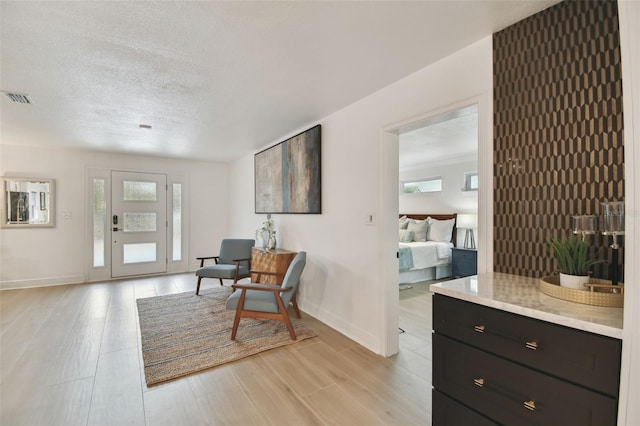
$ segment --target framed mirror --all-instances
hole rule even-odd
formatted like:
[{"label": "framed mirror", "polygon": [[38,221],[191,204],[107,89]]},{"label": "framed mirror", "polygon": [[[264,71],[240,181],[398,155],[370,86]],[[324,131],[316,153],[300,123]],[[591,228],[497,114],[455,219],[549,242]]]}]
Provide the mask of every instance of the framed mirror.
[{"label": "framed mirror", "polygon": [[4,228],[19,227],[55,227],[55,180],[42,178],[9,177],[5,176],[2,180],[2,190],[0,194],[0,226]]}]

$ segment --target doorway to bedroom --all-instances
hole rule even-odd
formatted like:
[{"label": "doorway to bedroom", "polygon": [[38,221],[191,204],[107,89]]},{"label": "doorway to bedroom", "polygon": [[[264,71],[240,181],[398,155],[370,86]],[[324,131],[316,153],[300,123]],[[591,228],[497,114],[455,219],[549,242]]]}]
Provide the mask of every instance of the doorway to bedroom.
[{"label": "doorway to bedroom", "polygon": [[[399,261],[398,298],[399,349],[405,358],[424,367],[422,360],[431,360],[431,296],[429,285],[464,274],[475,274],[477,270],[477,251],[475,243],[477,236],[478,192],[478,103],[473,103],[434,114],[398,128],[398,211],[401,218],[399,222]],[[468,261],[467,269],[461,272],[460,265],[453,265],[461,252]]]}]

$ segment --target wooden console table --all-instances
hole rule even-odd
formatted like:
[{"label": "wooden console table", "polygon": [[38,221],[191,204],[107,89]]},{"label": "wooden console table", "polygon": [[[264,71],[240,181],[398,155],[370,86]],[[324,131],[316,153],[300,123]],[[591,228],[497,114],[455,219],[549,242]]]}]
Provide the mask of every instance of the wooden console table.
[{"label": "wooden console table", "polygon": [[251,273],[251,282],[258,282],[268,284],[281,284],[289,265],[297,253],[292,251],[277,248],[267,251],[261,248],[253,247],[251,258],[251,269],[257,271],[273,272],[279,274],[278,276],[270,275],[263,275],[258,278],[258,274]]}]

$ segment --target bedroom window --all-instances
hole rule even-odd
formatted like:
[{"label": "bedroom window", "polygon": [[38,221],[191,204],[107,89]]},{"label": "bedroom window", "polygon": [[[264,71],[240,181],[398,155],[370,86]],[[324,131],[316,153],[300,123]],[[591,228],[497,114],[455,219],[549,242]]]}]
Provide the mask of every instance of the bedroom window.
[{"label": "bedroom window", "polygon": [[401,193],[404,194],[425,193],[434,192],[442,192],[442,177],[431,177],[433,178],[417,179],[413,180],[401,181]]},{"label": "bedroom window", "polygon": [[461,189],[464,191],[477,191],[478,189],[478,173],[476,172],[468,172],[464,174],[464,187]]}]

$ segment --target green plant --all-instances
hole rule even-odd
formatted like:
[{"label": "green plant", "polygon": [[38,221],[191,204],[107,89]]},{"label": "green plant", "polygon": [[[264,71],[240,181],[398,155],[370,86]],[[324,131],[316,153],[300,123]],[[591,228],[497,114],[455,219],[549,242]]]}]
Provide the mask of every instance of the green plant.
[{"label": "green plant", "polygon": [[571,237],[563,239],[557,239],[553,238],[548,241],[551,248],[560,271],[560,273],[572,275],[579,275],[583,276],[588,275],[590,269],[593,265],[604,262],[604,260],[595,258],[591,258],[589,244],[585,241],[577,237]]},{"label": "green plant", "polygon": [[270,233],[275,231],[275,225],[273,220],[269,216],[263,223],[262,227],[257,230],[257,232],[261,232],[265,231]]},{"label": "green plant", "polygon": [[[269,213],[266,220],[263,223],[261,227],[257,229],[255,235],[257,240],[259,238],[264,240],[263,243],[266,247],[270,238],[275,235],[275,225],[274,221]],[[268,237],[265,238],[262,234],[264,232],[268,233]]]}]

